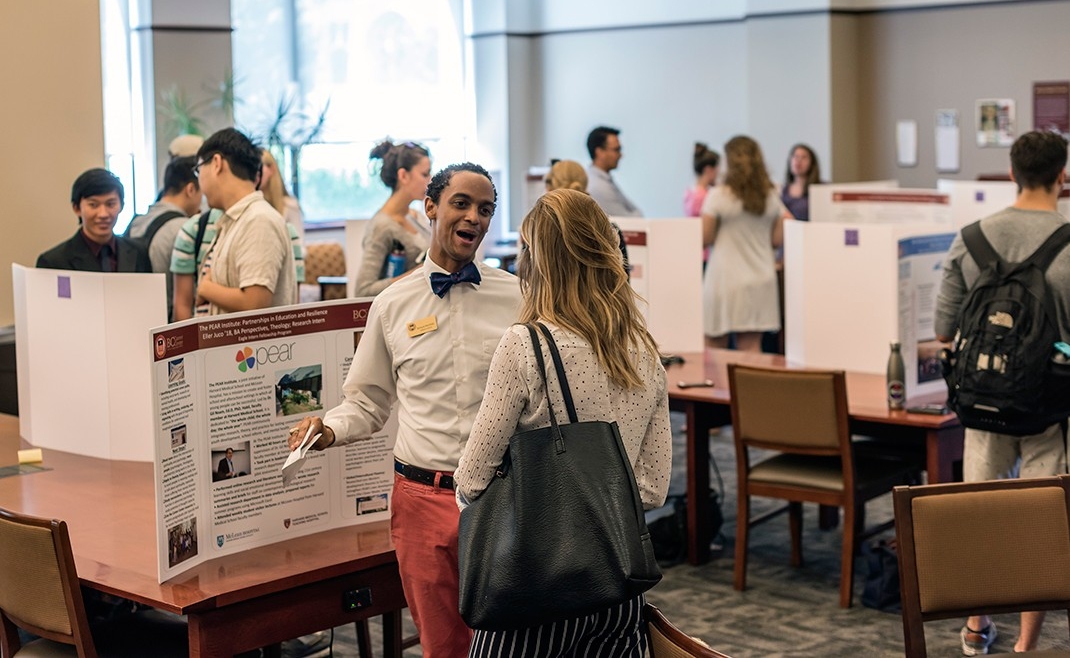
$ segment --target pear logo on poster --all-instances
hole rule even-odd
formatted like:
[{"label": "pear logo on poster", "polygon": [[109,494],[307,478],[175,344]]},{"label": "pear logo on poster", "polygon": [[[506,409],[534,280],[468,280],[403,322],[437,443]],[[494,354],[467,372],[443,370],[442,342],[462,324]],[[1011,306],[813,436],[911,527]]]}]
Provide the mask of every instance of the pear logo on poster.
[{"label": "pear logo on poster", "polygon": [[256,363],[252,349],[248,347],[243,348],[238,350],[235,359],[237,363],[238,370],[243,373],[250,371],[255,367]]},{"label": "pear logo on poster", "polygon": [[257,347],[255,351],[248,346],[238,349],[235,358],[239,372],[247,373],[265,364],[274,364],[288,362],[293,358],[293,350],[295,342],[283,344]]}]

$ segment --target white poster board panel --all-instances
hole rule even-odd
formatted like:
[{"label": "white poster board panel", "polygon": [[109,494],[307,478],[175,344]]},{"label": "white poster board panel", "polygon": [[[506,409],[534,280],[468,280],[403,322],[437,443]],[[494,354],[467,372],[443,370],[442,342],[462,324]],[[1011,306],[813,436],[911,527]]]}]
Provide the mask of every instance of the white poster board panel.
[{"label": "white poster board panel", "polygon": [[816,184],[809,186],[808,190],[810,214],[810,221],[828,221],[832,214],[832,204],[833,194],[838,191],[851,190],[873,190],[877,191],[900,188],[897,180],[881,180],[850,183],[824,184]]},{"label": "white poster board panel", "polygon": [[162,582],[208,559],[335,527],[388,519],[393,473],[392,454],[396,423],[394,418],[375,436],[331,451],[309,452],[294,480],[285,483],[280,469],[288,457],[287,430],[309,414],[321,415],[342,400],[342,385],[366,323],[370,299],[314,303],[183,322],[154,330],[152,379],[155,401],[155,460],[158,574]]},{"label": "white poster board panel", "polygon": [[871,224],[848,225],[806,222],[785,222],[786,357],[792,364],[879,374],[885,374],[890,342],[900,341],[900,309],[899,242],[902,238],[947,233],[947,227],[939,224],[905,225]]},{"label": "white poster board panel", "polygon": [[664,353],[696,352],[704,350],[702,316],[702,238],[701,221],[695,218],[656,218],[612,217],[612,221],[620,227],[625,237],[631,268],[631,286],[646,301],[639,304],[646,318],[649,330]]},{"label": "white poster board panel", "polygon": [[26,400],[26,408],[20,407],[20,433],[36,446],[101,458],[140,461],[152,461],[151,389],[148,368],[150,354],[147,336],[150,328],[166,322],[164,275],[158,274],[101,273],[24,268],[13,264],[15,286],[23,286],[16,294],[17,336],[20,379],[20,401]]},{"label": "white poster board panel", "polygon": [[1064,185],[1064,187],[1060,193],[1057,203],[1057,211],[1065,217],[1070,218],[1070,186]]},{"label": "white poster board panel", "polygon": [[1008,181],[966,181],[942,179],[937,181],[937,189],[941,192],[948,194],[950,198],[952,226],[957,230],[970,223],[993,214],[1010,206],[1016,201],[1017,189],[1015,183]]}]

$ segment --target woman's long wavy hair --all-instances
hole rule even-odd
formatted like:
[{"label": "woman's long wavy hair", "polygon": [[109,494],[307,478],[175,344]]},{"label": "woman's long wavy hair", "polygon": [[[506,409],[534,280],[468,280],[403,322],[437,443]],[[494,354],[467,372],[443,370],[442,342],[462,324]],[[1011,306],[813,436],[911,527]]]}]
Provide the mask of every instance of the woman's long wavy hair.
[{"label": "woman's long wavy hair", "polygon": [[645,349],[656,355],[658,350],[641,314],[624,268],[617,235],[604,212],[589,195],[574,190],[560,189],[548,192],[540,197],[522,222],[520,233],[523,244],[517,268],[523,297],[519,318],[522,323],[546,320],[579,335],[591,345],[599,362],[612,382],[624,388],[640,388],[653,373],[639,373],[630,352]]},{"label": "woman's long wavy hair", "polygon": [[764,214],[769,192],[775,187],[769,177],[759,145],[751,138],[744,136],[737,136],[725,143],[725,158],[727,165],[724,183],[742,203],[744,210],[752,214],[759,215]]}]

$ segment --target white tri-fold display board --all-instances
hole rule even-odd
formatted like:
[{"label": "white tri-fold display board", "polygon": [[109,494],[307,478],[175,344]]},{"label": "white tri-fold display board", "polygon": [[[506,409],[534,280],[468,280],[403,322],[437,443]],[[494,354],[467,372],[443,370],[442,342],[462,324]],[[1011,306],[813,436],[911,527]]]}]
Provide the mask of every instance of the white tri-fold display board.
[{"label": "white tri-fold display board", "polygon": [[944,383],[941,377],[933,321],[943,262],[955,233],[947,224],[854,224],[786,222],[785,226],[786,336],[786,356],[789,362],[817,368],[827,368],[885,374],[892,341],[901,343],[906,369],[907,398],[943,389]]},{"label": "white tri-fold display board", "polygon": [[646,301],[641,304],[649,330],[663,353],[698,352],[704,349],[702,314],[702,241],[701,220],[694,218],[660,218],[610,217],[623,233],[628,251],[631,287]]},{"label": "white tri-fold display board", "polygon": [[167,321],[164,274],[104,273],[28,268],[14,263],[12,267],[16,325],[16,349],[20,435],[35,446],[99,458],[148,462],[153,460],[153,408],[149,330]]}]

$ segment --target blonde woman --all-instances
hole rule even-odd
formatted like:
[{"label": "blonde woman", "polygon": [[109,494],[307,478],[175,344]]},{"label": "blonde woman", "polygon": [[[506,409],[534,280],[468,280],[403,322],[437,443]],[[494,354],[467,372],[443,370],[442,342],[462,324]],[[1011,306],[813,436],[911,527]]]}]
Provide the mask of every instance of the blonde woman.
[{"label": "blonde woman", "polygon": [[304,225],[303,214],[299,206],[297,199],[288,193],[276,160],[269,150],[262,149],[262,168],[260,188],[265,198],[283,217],[287,224],[293,226],[303,245],[304,239]]},{"label": "blonde woman", "polygon": [[[560,352],[580,421],[616,421],[646,510],[662,505],[667,492],[671,462],[671,444],[665,371],[660,363],[658,349],[645,324],[617,252],[617,239],[606,215],[589,195],[573,190],[553,190],[540,197],[519,228],[524,246],[517,267],[522,296],[519,323],[542,322],[549,328]],[[484,399],[454,477],[460,506],[480,496],[489,484],[515,432],[549,426],[547,390],[537,366],[530,334],[521,323],[507,330],[492,359]],[[642,596],[583,617],[516,631],[500,632],[476,631],[469,656],[643,656],[646,646],[641,613],[644,601]],[[558,386],[550,386],[554,409],[566,408]],[[549,348],[543,344],[544,359],[550,362]]]},{"label": "blonde woman", "polygon": [[[587,193],[588,176],[585,169],[580,163],[570,160],[559,160],[554,163],[545,179],[547,191],[552,191],[558,189],[566,189]],[[618,245],[626,272],[630,272],[630,267],[626,243],[622,230],[614,223],[610,223],[617,235]]]},{"label": "blonde woman", "polygon": [[[284,219],[294,252],[295,274],[298,284],[304,282],[306,273],[304,239],[303,215],[296,199],[288,194],[284,184],[275,159],[268,149],[261,149],[262,165],[259,187],[265,199]],[[294,300],[294,304],[300,301],[299,293]],[[215,219],[208,220],[214,225]]]},{"label": "blonde woman", "polygon": [[547,191],[558,189],[569,189],[583,192],[587,192],[588,177],[584,168],[580,163],[570,160],[559,160],[553,164],[545,179]]},{"label": "blonde woman", "polygon": [[[370,154],[371,161],[381,160],[379,167],[379,178],[392,194],[373,217],[364,235],[362,263],[356,277],[354,292],[357,297],[376,295],[417,266],[419,256],[427,251],[430,241],[430,227],[426,216],[411,208],[412,201],[423,200],[431,177],[431,163],[428,150],[424,146],[413,143],[394,143],[387,138],[374,147]],[[400,274],[391,271],[388,260],[395,251],[405,259]]]},{"label": "blonde woman", "polygon": [[745,136],[736,136],[725,145],[726,174],[723,183],[710,189],[702,206],[703,237],[705,245],[712,248],[704,275],[704,329],[709,346],[727,348],[730,335],[735,333],[737,350],[760,352],[762,332],[779,330],[780,322],[775,249],[782,245],[783,219],[791,217],[778,197],[775,185],[770,180],[760,148],[754,140]]}]

